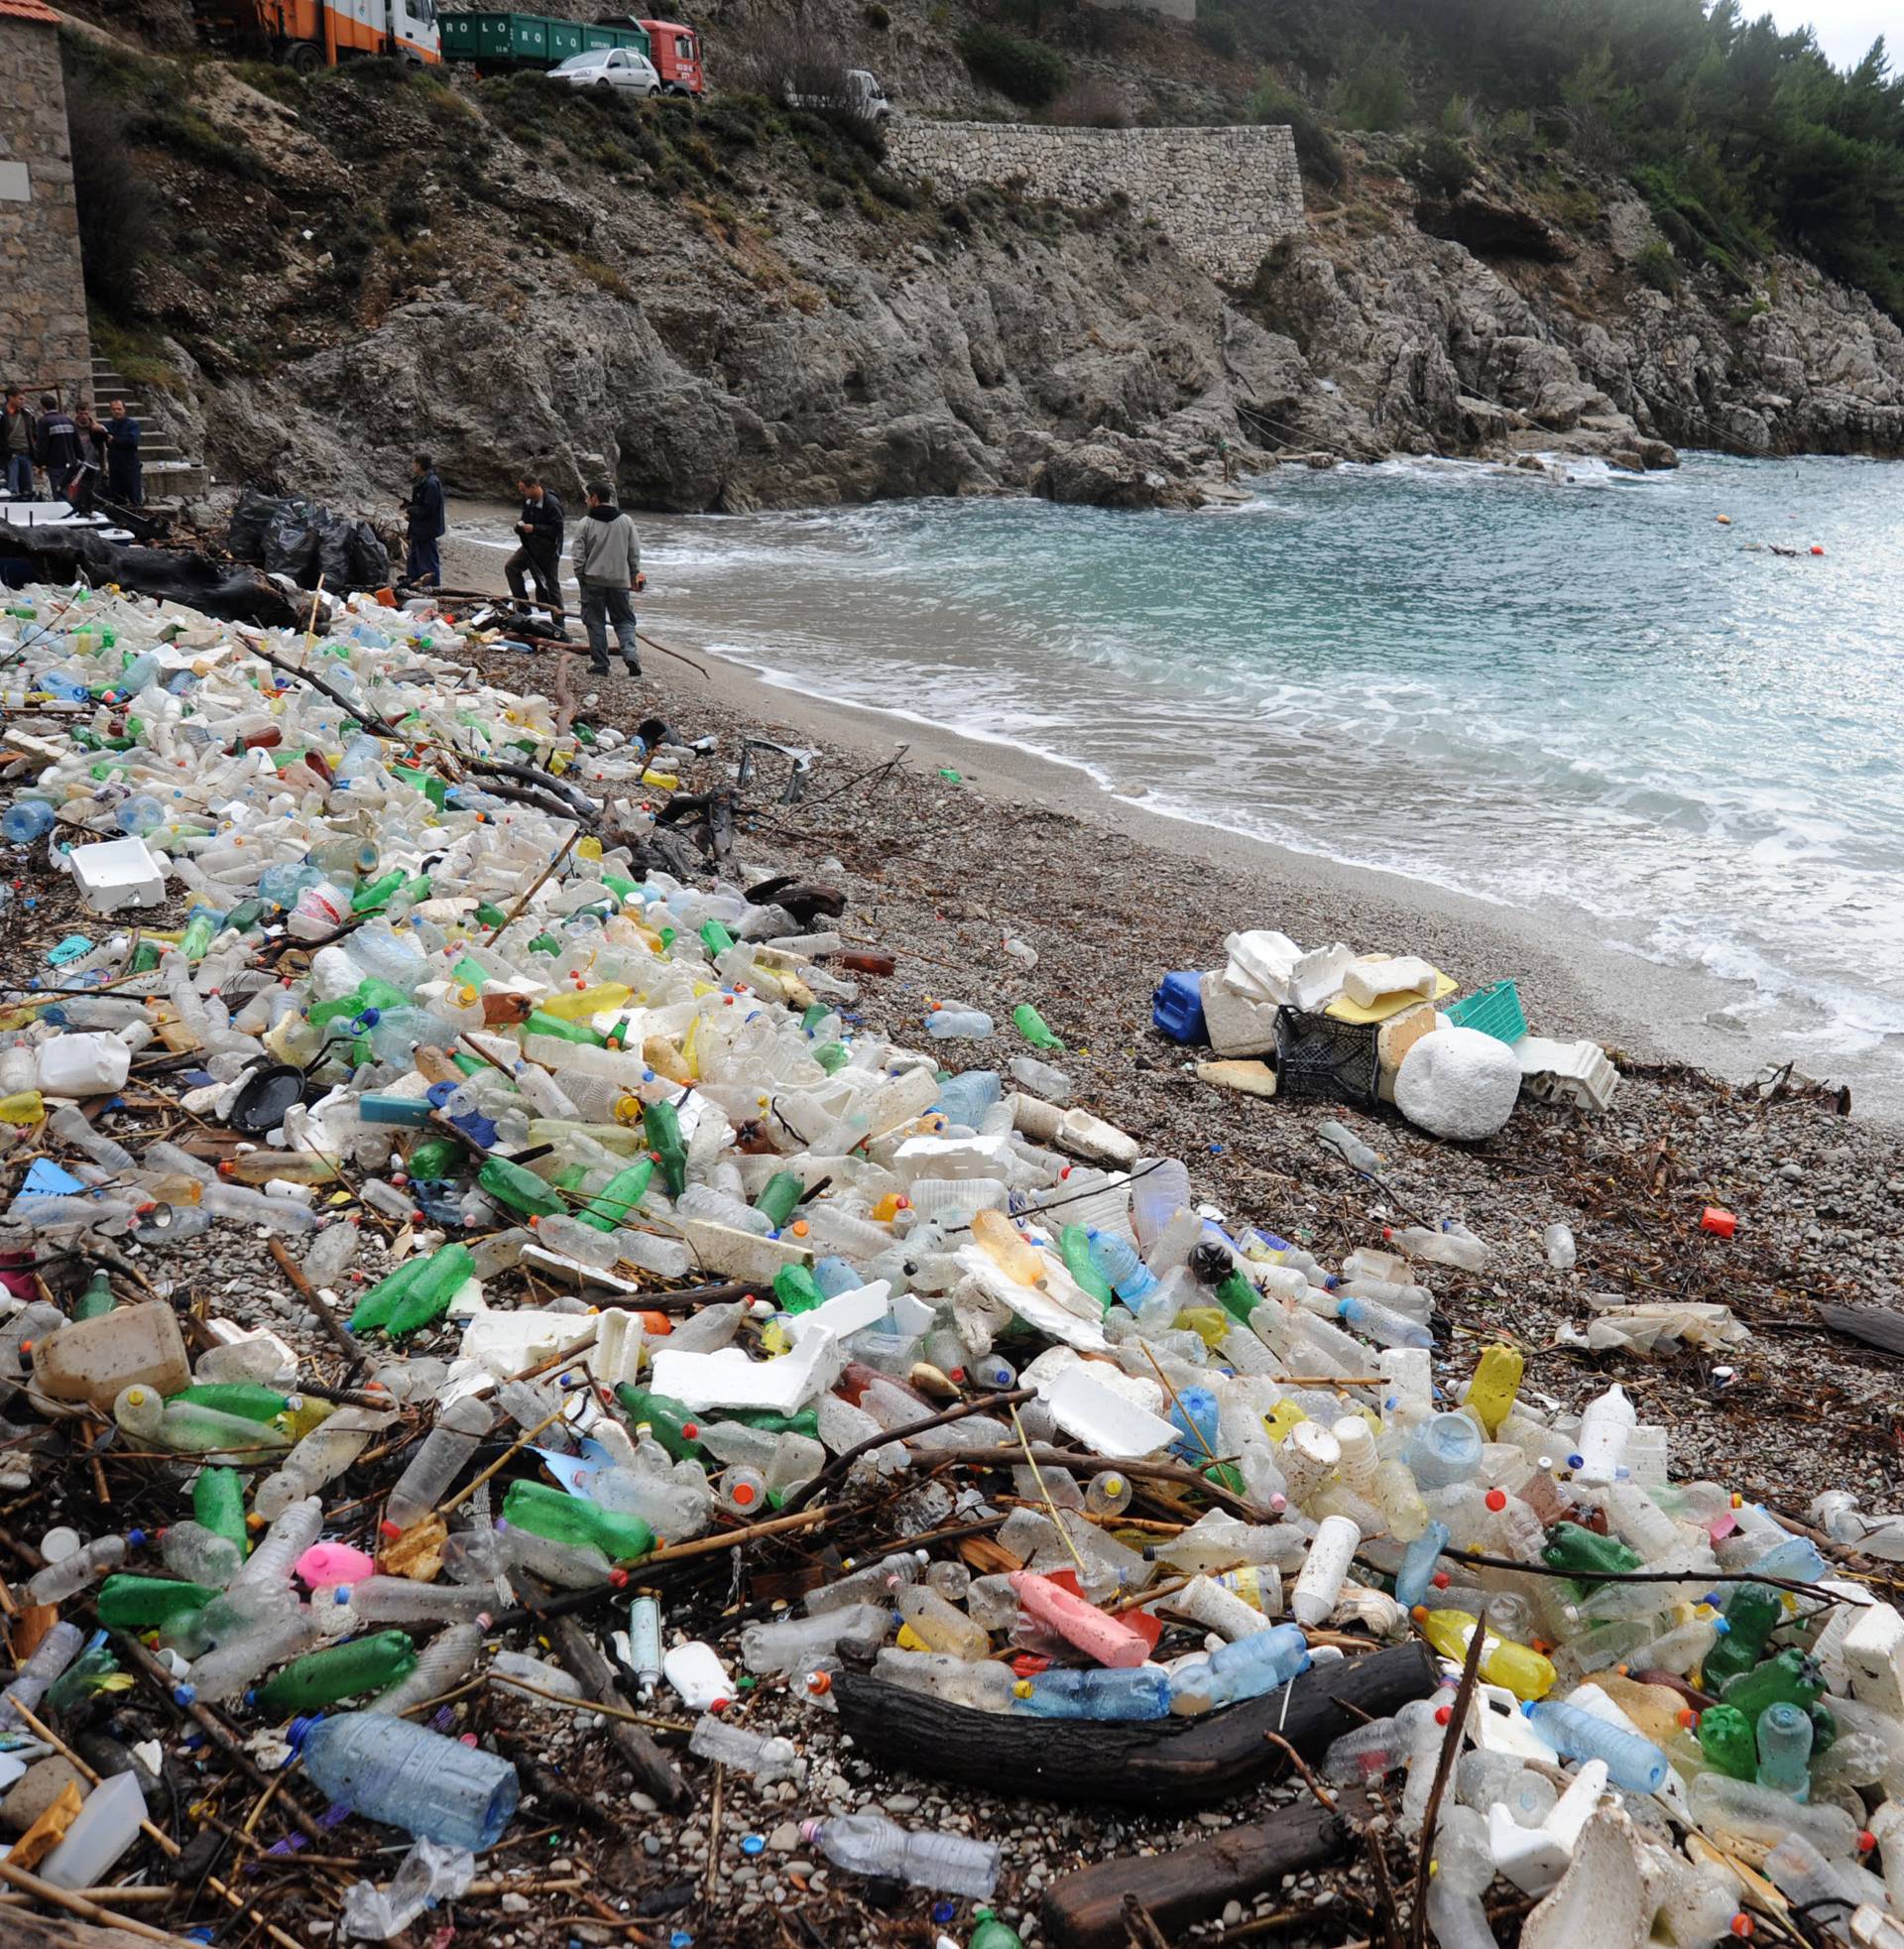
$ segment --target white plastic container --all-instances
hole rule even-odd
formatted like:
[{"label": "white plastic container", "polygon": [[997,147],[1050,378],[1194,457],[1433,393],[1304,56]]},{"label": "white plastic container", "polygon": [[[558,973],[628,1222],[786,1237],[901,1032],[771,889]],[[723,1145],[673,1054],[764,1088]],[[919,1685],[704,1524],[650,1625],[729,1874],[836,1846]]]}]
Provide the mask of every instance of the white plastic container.
[{"label": "white plastic container", "polygon": [[126,907],[149,908],[162,905],[166,898],[166,871],[164,863],[153,855],[142,838],[132,837],[75,847],[68,856],[77,891],[91,912],[105,915]]},{"label": "white plastic container", "polygon": [[634,1385],[638,1378],[644,1335],[641,1318],[634,1312],[622,1309],[606,1309],[597,1317],[595,1345],[588,1352],[586,1364],[591,1375],[603,1386]]},{"label": "white plastic container", "polygon": [[661,1665],[663,1677],[691,1711],[706,1712],[735,1697],[734,1681],[711,1646],[699,1640],[669,1648],[663,1655]]},{"label": "white plastic container", "polygon": [[1289,1608],[1297,1623],[1310,1628],[1321,1626],[1336,1606],[1353,1557],[1362,1540],[1360,1527],[1348,1518],[1332,1515],[1323,1519],[1310,1545],[1308,1554],[1290,1593]]},{"label": "white plastic container", "polygon": [[84,1098],[114,1092],[125,1084],[130,1071],[131,1051],[116,1035],[104,1033],[66,1033],[40,1046],[38,1063],[39,1088],[46,1097]]},{"label": "white plastic container", "polygon": [[1854,1697],[1893,1718],[1904,1716],[1904,1619],[1892,1605],[1880,1603],[1861,1611],[1843,1641],[1841,1655]]},{"label": "white plastic container", "polygon": [[111,1775],[94,1788],[63,1839],[40,1870],[42,1878],[56,1887],[69,1889],[99,1887],[111,1869],[138,1837],[146,1808],[136,1774],[128,1772]]}]

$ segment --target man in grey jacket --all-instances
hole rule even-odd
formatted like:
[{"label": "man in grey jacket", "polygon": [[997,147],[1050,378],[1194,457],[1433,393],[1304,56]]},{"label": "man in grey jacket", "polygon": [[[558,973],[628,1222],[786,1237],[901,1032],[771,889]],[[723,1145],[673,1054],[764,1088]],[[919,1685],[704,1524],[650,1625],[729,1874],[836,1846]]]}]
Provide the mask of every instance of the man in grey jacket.
[{"label": "man in grey jacket", "polygon": [[581,616],[589,643],[592,671],[598,675],[609,673],[606,624],[612,620],[628,674],[642,674],[637,624],[630,593],[641,584],[639,540],[632,520],[615,504],[609,487],[597,484],[586,488],[587,513],[575,526],[570,556],[579,587]]}]

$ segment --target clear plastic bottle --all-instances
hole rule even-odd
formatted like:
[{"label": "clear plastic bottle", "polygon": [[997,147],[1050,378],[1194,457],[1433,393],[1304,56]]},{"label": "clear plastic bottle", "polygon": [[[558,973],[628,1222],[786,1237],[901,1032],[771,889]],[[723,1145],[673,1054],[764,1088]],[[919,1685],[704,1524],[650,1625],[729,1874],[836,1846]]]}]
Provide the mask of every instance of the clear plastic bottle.
[{"label": "clear plastic bottle", "polygon": [[750,1775],[759,1787],[792,1775],[799,1755],[792,1741],[784,1738],[762,1736],[707,1712],[695,1724],[689,1743],[689,1751],[713,1764],[723,1765]]},{"label": "clear plastic bottle", "polygon": [[300,1751],[305,1772],[321,1791],[366,1818],[386,1822],[418,1837],[479,1854],[499,1841],[521,1797],[514,1766],[481,1748],[468,1746],[387,1713],[359,1713],[293,1722],[293,1742]]},{"label": "clear plastic bottle", "polygon": [[1409,1227],[1400,1231],[1386,1230],[1383,1237],[1411,1259],[1452,1266],[1470,1272],[1481,1272],[1487,1261],[1487,1247],[1462,1229],[1432,1231],[1422,1227]]},{"label": "clear plastic bottle", "polygon": [[887,1605],[867,1603],[848,1606],[813,1617],[789,1618],[749,1625],[741,1634],[741,1659],[748,1671],[761,1675],[791,1672],[801,1667],[803,1661],[825,1655],[845,1644],[868,1649],[883,1644],[892,1632],[892,1611]]},{"label": "clear plastic bottle", "polygon": [[1580,1708],[1560,1701],[1542,1700],[1527,1706],[1528,1721],[1565,1758],[1583,1761],[1597,1759],[1606,1762],[1611,1782],[1628,1791],[1646,1795],[1657,1792],[1665,1781],[1669,1765],[1663,1752],[1651,1741]]},{"label": "clear plastic bottle", "polygon": [[85,1633],[74,1623],[62,1620],[52,1627],[6,1688],[4,1697],[0,1697],[0,1731],[21,1725],[18,1707],[36,1710],[47,1691],[78,1654],[85,1641]]},{"label": "clear plastic bottle", "polygon": [[819,1848],[836,1866],[857,1874],[894,1877],[914,1886],[977,1898],[989,1897],[996,1886],[1000,1868],[1000,1851],[996,1845],[953,1834],[926,1830],[907,1831],[882,1815],[867,1812],[802,1823],[802,1840]]},{"label": "clear plastic bottle", "polygon": [[27,1594],[34,1605],[55,1605],[82,1590],[122,1562],[127,1554],[127,1542],[124,1536],[111,1535],[98,1538],[39,1571],[27,1584]]},{"label": "clear plastic bottle", "polygon": [[1012,1708],[1014,1689],[1013,1675],[1006,1665],[991,1661],[975,1662],[932,1652],[914,1652],[892,1647],[880,1651],[874,1663],[874,1676],[958,1706],[1001,1713]]},{"label": "clear plastic bottle", "polygon": [[495,1424],[494,1409],[473,1396],[464,1396],[439,1412],[435,1425],[392,1490],[386,1505],[385,1522],[394,1533],[402,1533],[427,1515],[443,1498]]},{"label": "clear plastic bottle", "polygon": [[363,1708],[370,1713],[402,1713],[454,1689],[473,1667],[482,1647],[483,1628],[476,1623],[454,1624],[437,1634],[422,1649],[414,1670]]},{"label": "clear plastic bottle", "polygon": [[1577,1248],[1574,1234],[1566,1224],[1557,1222],[1546,1227],[1543,1236],[1544,1249],[1550,1269],[1564,1273],[1573,1270],[1577,1262]]},{"label": "clear plastic bottle", "polygon": [[1013,1709],[1033,1717],[1084,1719],[1104,1722],[1162,1719],[1171,1712],[1170,1674],[1154,1666],[1141,1666],[1128,1669],[1048,1669],[1014,1687]]}]

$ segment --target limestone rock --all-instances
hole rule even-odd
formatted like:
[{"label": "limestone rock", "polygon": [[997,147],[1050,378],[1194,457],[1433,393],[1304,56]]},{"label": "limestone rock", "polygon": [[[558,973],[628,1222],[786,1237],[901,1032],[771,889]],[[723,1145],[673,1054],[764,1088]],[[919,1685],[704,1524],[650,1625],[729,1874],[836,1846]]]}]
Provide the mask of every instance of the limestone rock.
[{"label": "limestone rock", "polygon": [[89,1791],[89,1783],[63,1756],[53,1755],[36,1762],[15,1783],[0,1803],[0,1827],[13,1834],[22,1834],[54,1804],[68,1784],[75,1786],[82,1797]]},{"label": "limestone rock", "polygon": [[1518,1063],[1508,1045],[1479,1031],[1453,1027],[1427,1034],[1409,1049],[1396,1072],[1395,1105],[1410,1122],[1440,1137],[1471,1141],[1488,1139],[1502,1128],[1513,1111],[1521,1080]]}]

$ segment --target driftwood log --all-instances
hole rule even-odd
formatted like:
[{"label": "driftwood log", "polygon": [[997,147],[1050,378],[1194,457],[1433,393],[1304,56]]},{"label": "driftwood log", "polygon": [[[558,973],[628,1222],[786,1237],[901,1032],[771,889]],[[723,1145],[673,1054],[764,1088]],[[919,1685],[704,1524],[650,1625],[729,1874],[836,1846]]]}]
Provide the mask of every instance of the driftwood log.
[{"label": "driftwood log", "polygon": [[1048,1886],[1041,1905],[1044,1934],[1059,1949],[1125,1949],[1129,1939],[1123,1914],[1126,1897],[1133,1895],[1167,1939],[1176,1940],[1176,1931],[1220,1912],[1231,1899],[1246,1901],[1286,1875],[1341,1859],[1353,1844],[1351,1830],[1326,1808],[1306,1801],[1161,1856],[1115,1858],[1063,1877]]},{"label": "driftwood log", "polygon": [[836,1676],[833,1689],[841,1723],[861,1754],[876,1765],[978,1785],[995,1794],[1183,1809],[1209,1806],[1287,1770],[1287,1758],[1263,1736],[1273,1731],[1307,1759],[1368,1718],[1389,1716],[1410,1699],[1430,1696],[1439,1680],[1439,1664],[1428,1647],[1418,1642],[1312,1667],[1281,1690],[1201,1718],[1129,1723],[1039,1719],[950,1706],[921,1693],[849,1671]]},{"label": "driftwood log", "polygon": [[202,554],[113,543],[83,528],[23,527],[0,522],[0,554],[30,558],[41,580],[65,583],[82,577],[96,587],[112,582],[136,593],[176,601],[222,620],[291,629],[301,625],[305,609],[255,568],[239,563],[217,563]]}]

